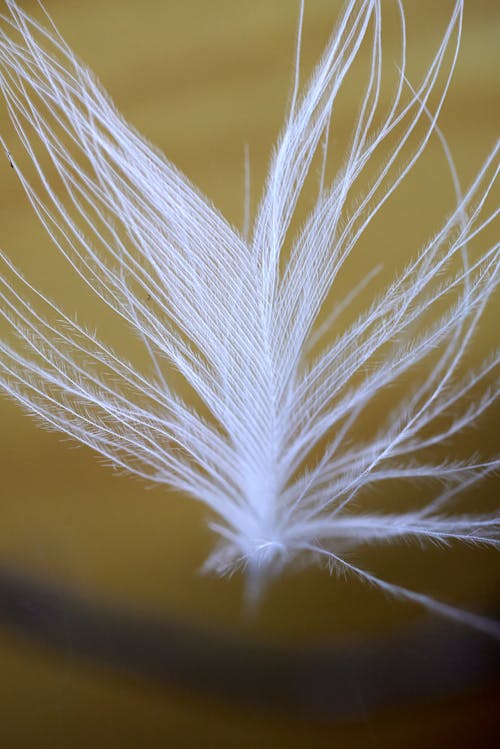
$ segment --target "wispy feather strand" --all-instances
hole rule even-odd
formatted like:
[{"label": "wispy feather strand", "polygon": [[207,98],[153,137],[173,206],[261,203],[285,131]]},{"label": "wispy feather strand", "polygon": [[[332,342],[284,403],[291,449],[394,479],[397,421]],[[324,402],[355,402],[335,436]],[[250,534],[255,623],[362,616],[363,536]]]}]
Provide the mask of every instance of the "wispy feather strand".
[{"label": "wispy feather strand", "polygon": [[[204,503],[217,519],[211,524],[222,542],[206,565],[222,574],[243,564],[259,576],[273,575],[296,558],[324,559],[335,571],[350,573],[381,589],[500,637],[499,624],[380,578],[353,563],[346,554],[362,544],[403,539],[500,545],[498,515],[452,514],[454,498],[500,466],[499,459],[438,462],[419,457],[478,419],[496,397],[499,356],[494,353],[476,372],[460,375],[460,365],[480,318],[498,282],[499,245],[493,245],[472,259],[467,248],[499,215],[485,207],[498,171],[498,144],[462,196],[447,144],[436,125],[457,58],[464,4],[457,0],[431,64],[416,87],[406,80],[406,27],[402,3],[395,0],[401,31],[399,75],[387,113],[382,105],[382,5],[380,0],[349,0],[310,82],[301,90],[299,52],[289,114],[272,159],[254,222],[240,234],[189,184],[188,180],[126,124],[88,70],[79,63],[49,20],[47,29],[9,0],[0,33],[0,84],[12,123],[36,173],[37,189],[14,161],[13,149],[3,144],[34,210],[61,253],[96,295],[139,334],[151,363],[150,375],[144,374],[103,344],[30,284],[3,253],[0,287],[0,313],[17,333],[19,346],[0,342],[0,386],[49,425],[76,438],[118,465],[144,478],[180,489]],[[419,158],[433,132],[440,136],[459,197],[456,208],[439,232],[397,279],[335,341],[327,338],[335,320],[370,283],[378,268],[366,273],[346,299],[335,298],[335,280],[370,223]],[[327,179],[328,137],[337,98],[362,45],[370,44],[370,72],[350,144],[334,177]],[[392,513],[358,510],[357,500],[365,488],[394,479],[434,479],[443,486],[423,507]],[[409,374],[419,373],[419,382],[371,439],[362,442],[353,434],[366,409],[382,393]],[[289,231],[316,154],[323,155],[318,197],[299,233],[292,238]],[[199,409],[186,404],[169,386],[166,363],[175,366],[198,399]],[[57,188],[44,171],[42,153],[58,174]],[[323,325],[317,322],[326,305],[332,308]]]}]

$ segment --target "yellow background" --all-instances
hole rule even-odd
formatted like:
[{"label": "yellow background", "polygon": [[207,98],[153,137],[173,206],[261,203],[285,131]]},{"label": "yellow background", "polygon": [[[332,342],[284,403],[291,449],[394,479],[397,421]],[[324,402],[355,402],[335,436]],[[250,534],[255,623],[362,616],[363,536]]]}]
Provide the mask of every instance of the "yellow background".
[{"label": "yellow background", "polygon": [[[158,488],[152,490],[101,465],[90,452],[41,429],[10,402],[0,401],[0,568],[58,583],[96,602],[103,601],[151,615],[190,621],[269,642],[314,643],[353,633],[368,637],[398,628],[423,614],[411,606],[393,602],[357,583],[332,579],[322,570],[307,570],[276,582],[255,619],[247,620],[242,611],[243,579],[238,575],[228,581],[204,577],[197,573],[212,545],[205,512],[193,503]],[[165,153],[238,226],[243,214],[243,143],[249,143],[252,171],[252,200],[255,207],[273,142],[278,134],[290,89],[297,7],[293,0],[165,0],[47,1],[46,6],[68,43],[98,76],[128,120]],[[166,690],[119,675],[65,654],[44,649],[6,629],[0,629],[0,746],[12,747],[315,746],[402,746],[439,746],[444,736],[466,737],[474,725],[488,725],[495,698],[491,690],[479,699],[384,714],[357,724],[335,726],[307,724],[294,718],[230,706],[204,696]],[[495,39],[499,26],[498,4],[492,0],[471,0],[466,5],[463,42],[458,67],[441,122],[465,182],[471,179],[497,136]],[[430,550],[423,556],[418,548],[401,547],[374,551],[368,564],[380,574],[471,608],[492,606],[497,591],[493,556],[484,550]],[[387,211],[376,233],[372,259],[388,263],[410,257],[437,228],[454,201],[439,145],[431,143],[427,158]],[[66,271],[38,225],[6,161],[0,168],[0,245],[31,276],[80,312],[78,285]],[[416,68],[430,58],[451,7],[449,1],[409,3],[410,51]],[[325,0],[306,0],[303,68],[309,73],[326,40],[341,3]],[[490,413],[475,432],[464,437],[461,449],[491,452],[496,416]],[[479,362],[494,337],[494,315],[488,315],[467,360]],[[478,506],[495,495],[491,484],[470,500]],[[350,99],[345,97],[345,123],[349,122]]]}]

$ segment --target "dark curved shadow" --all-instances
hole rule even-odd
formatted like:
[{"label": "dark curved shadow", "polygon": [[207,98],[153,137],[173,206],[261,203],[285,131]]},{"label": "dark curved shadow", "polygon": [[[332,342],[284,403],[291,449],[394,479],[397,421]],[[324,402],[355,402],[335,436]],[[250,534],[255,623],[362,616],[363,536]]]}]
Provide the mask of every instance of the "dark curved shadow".
[{"label": "dark curved shadow", "polygon": [[384,707],[434,700],[479,689],[500,676],[500,644],[492,639],[447,622],[434,621],[392,637],[367,640],[345,639],[315,647],[292,649],[253,643],[214,631],[203,630],[180,622],[148,619],[110,607],[105,608],[54,585],[37,582],[7,570],[0,570],[0,625],[57,651],[101,664],[120,672],[188,690],[260,706],[327,718],[352,719]]}]

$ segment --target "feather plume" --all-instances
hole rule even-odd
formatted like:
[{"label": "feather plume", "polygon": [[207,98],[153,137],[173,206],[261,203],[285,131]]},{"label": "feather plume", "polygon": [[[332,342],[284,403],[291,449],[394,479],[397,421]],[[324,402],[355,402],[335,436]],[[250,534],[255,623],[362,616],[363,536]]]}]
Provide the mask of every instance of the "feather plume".
[{"label": "feather plume", "polygon": [[[296,560],[325,561],[334,571],[352,574],[384,591],[500,637],[498,623],[380,578],[353,563],[349,554],[363,544],[407,540],[500,545],[498,515],[453,513],[455,497],[500,466],[498,457],[433,461],[433,449],[476,421],[497,396],[499,356],[493,353],[475,372],[460,373],[464,355],[498,282],[499,244],[470,251],[499,213],[487,207],[498,169],[498,145],[493,149],[470,186],[462,193],[447,144],[437,124],[458,54],[464,3],[456,1],[436,50],[420,82],[407,81],[405,13],[400,0],[394,2],[401,30],[401,57],[389,107],[383,101],[382,3],[378,0],[347,1],[321,59],[306,87],[300,84],[301,8],[294,85],[289,109],[253,221],[246,209],[243,232],[232,227],[175,167],[127,125],[89,71],[75,57],[48,18],[46,27],[8,0],[0,31],[0,86],[16,133],[30,160],[35,179],[27,177],[3,143],[31,204],[59,251],[97,297],[139,335],[151,366],[144,374],[75,321],[26,279],[5,254],[1,254],[0,312],[17,334],[17,343],[0,342],[0,387],[30,412],[134,474],[185,492],[208,507],[219,544],[206,566],[222,574],[244,565],[256,586]],[[346,298],[336,295],[336,281],[370,224],[413,167],[435,133],[441,140],[457,191],[457,207],[425,248],[341,333],[331,338],[336,322],[370,284],[377,270],[367,268]],[[333,176],[329,176],[328,139],[339,95],[362,47],[368,45],[370,68],[349,145]],[[362,506],[366,490],[394,479],[432,481],[441,488],[413,509],[386,512]],[[366,411],[389,387],[402,394],[373,437],[361,439],[358,426]],[[318,160],[321,165],[318,194],[298,233],[293,222]],[[194,398],[183,400],[168,379],[173,367],[182,377]],[[57,187],[42,166],[47,159],[57,174]]]}]

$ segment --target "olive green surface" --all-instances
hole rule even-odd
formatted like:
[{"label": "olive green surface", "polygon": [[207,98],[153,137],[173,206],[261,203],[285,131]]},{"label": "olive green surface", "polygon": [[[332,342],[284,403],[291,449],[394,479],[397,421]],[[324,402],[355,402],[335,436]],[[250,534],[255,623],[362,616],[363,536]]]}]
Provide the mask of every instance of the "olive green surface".
[{"label": "olive green surface", "polygon": [[[114,472],[88,450],[43,429],[10,402],[0,400],[0,568],[69,589],[95,603],[112,604],[145,616],[181,620],[269,643],[314,644],[353,634],[362,638],[385,636],[427,616],[414,606],[392,601],[354,580],[334,579],[325,570],[309,569],[289,574],[274,583],[253,618],[246,617],[243,606],[244,578],[238,574],[226,581],[204,576],[198,572],[213,545],[205,510],[186,498]],[[162,151],[237,225],[242,223],[244,143],[249,144],[253,209],[256,205],[273,143],[279,131],[290,92],[298,4],[292,0],[103,0],[49,0],[44,4],[73,50],[93,69],[128,120]],[[230,704],[201,693],[164,688],[79,658],[71,651],[71,631],[64,652],[49,649],[0,624],[0,747],[69,747],[368,747],[473,746],[473,737],[484,742],[492,729],[497,693],[486,684],[483,692],[452,701],[388,710],[348,724],[313,723],[287,715]],[[492,0],[470,0],[466,5],[462,51],[441,122],[465,183],[470,180],[496,140],[498,128],[496,39],[500,22],[499,5]],[[0,163],[0,245],[33,280],[116,345],[136,351],[111,316],[95,309],[91,298],[65,266],[37,223],[7,161]],[[386,578],[478,611],[494,606],[499,584],[493,554],[483,549],[422,549],[407,544],[360,553],[359,561]],[[428,153],[371,231],[366,247],[367,269],[382,261],[387,280],[431,237],[453,205],[453,191],[438,141],[430,143]],[[430,58],[451,7],[449,0],[407,2],[410,34],[410,61],[416,74]],[[311,71],[341,7],[335,0],[306,0],[303,60],[304,77]],[[491,413],[450,448],[460,455],[492,452],[499,411]],[[496,337],[496,316],[488,312],[468,354],[467,366],[479,363]],[[347,138],[355,104],[356,80],[343,97],[332,151]],[[469,497],[469,509],[490,507],[496,492],[491,482]],[[392,25],[385,41],[389,55],[398,49]],[[391,394],[373,417],[375,423],[391,405]],[[397,486],[386,501],[396,503],[404,487]],[[354,266],[344,279],[346,291],[355,277]],[[42,18],[35,2],[22,4]],[[8,132],[3,108],[1,130]]]}]

